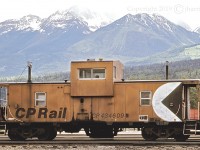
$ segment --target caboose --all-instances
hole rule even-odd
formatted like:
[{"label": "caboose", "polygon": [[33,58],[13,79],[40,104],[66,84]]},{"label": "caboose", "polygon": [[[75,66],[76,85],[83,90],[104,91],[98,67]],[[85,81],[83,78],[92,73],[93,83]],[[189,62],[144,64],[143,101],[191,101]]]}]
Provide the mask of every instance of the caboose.
[{"label": "caboose", "polygon": [[66,80],[62,82],[48,82],[44,83],[32,82],[29,76],[28,82],[0,83],[0,118],[1,128],[5,128],[5,131],[11,140],[24,140],[28,138],[36,137],[40,140],[53,140],[56,136],[58,132],[71,132],[69,133],[79,132],[82,128],[88,136],[92,138],[112,138],[125,128],[137,128],[141,129],[144,140],[155,140],[158,138],[173,138],[179,141],[183,141],[189,138],[190,134],[200,134],[200,126],[199,119],[195,120],[191,120],[189,116],[190,108],[190,96],[189,91],[190,87],[195,87],[200,96],[200,80],[194,80],[190,79],[186,80],[124,80],[124,69],[123,64],[119,61],[104,61],[101,59],[99,60],[75,61],[71,62],[71,66],[70,81]]}]

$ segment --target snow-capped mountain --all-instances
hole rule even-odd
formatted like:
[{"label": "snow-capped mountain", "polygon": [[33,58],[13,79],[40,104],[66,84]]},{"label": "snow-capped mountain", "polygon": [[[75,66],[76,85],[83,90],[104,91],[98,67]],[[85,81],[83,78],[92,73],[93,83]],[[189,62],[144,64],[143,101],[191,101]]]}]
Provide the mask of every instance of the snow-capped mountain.
[{"label": "snow-capped mountain", "polygon": [[[46,70],[43,68],[51,68],[53,66],[53,70],[61,68],[67,68],[63,65],[66,65],[68,60],[63,55],[66,48],[82,39],[86,36],[91,32],[87,24],[78,18],[76,18],[73,14],[69,13],[62,14],[57,12],[45,19],[41,19],[35,16],[26,16],[18,20],[9,20],[4,22],[0,24],[0,59],[0,68],[5,68],[2,70],[6,70],[6,72],[1,72],[1,76],[8,74],[13,75],[13,73],[20,72],[19,69],[10,70],[11,66],[15,66],[15,68],[20,68],[29,60],[34,62],[37,71]],[[57,63],[62,60],[65,63]],[[50,63],[48,62],[53,62],[53,65]]]},{"label": "snow-capped mountain", "polygon": [[[45,32],[45,28],[46,30],[70,28],[70,26],[75,26],[72,24],[79,24],[79,27],[84,26],[88,26],[89,28],[89,32],[97,30],[97,29],[107,25],[113,21],[114,21],[112,18],[98,14],[87,9],[82,9],[76,6],[71,7],[71,8],[64,11],[58,11],[51,15],[47,18],[41,19],[40,17],[32,15],[25,16],[20,19],[15,19],[7,20],[3,22],[0,23],[0,35],[4,34],[11,31],[17,31],[21,30],[30,31],[36,31]],[[84,33],[88,35],[88,32]]]},{"label": "snow-capped mountain", "polygon": [[91,32],[88,27],[87,23],[82,20],[78,18],[72,13],[70,11],[63,13],[62,13],[58,11],[57,12],[53,14],[43,21],[41,25],[41,29],[45,32],[52,32],[56,30],[64,30],[66,33],[69,30],[83,30],[84,32],[84,34],[89,34]]},{"label": "snow-capped mountain", "polygon": [[37,16],[31,15],[27,15],[29,16],[25,16],[18,20],[14,19],[10,20],[6,20],[6,21],[0,23],[0,35],[7,33],[11,31],[18,31],[22,30],[27,31],[33,31],[40,30],[40,26],[42,22],[41,18]]},{"label": "snow-capped mountain", "polygon": [[1,76],[16,75],[21,73],[27,61],[33,61],[33,72],[38,73],[68,70],[70,61],[89,58],[97,58],[118,59],[126,61],[132,60],[139,61],[145,57],[149,57],[164,52],[168,52],[172,53],[174,49],[178,49],[179,47],[193,45],[200,42],[200,38],[198,33],[188,31],[182,27],[175,24],[163,17],[158,15],[139,14],[135,15],[128,14],[121,18],[113,22],[109,18],[104,21],[104,17],[88,11],[76,10],[78,8],[72,8],[65,11],[58,11],[48,17],[42,19],[36,16],[31,15],[25,16],[18,20],[8,20],[0,23],[0,72]]},{"label": "snow-capped mountain", "polygon": [[30,30],[35,31],[40,30],[40,25],[42,22],[41,18],[37,16],[29,15],[27,16],[22,17],[19,21],[18,30],[24,30],[28,31]]},{"label": "snow-capped mountain", "polygon": [[109,24],[115,20],[112,17],[112,16],[100,14],[93,11],[85,8],[81,8],[77,6],[74,6],[69,9],[61,13],[67,13],[69,12],[81,20],[82,20],[87,23],[91,31],[95,31],[100,28]]},{"label": "snow-capped mountain", "polygon": [[175,24],[163,17],[158,15],[139,14],[135,15],[129,14],[125,16],[106,26],[99,29],[82,40],[76,43],[67,49],[70,52],[75,51],[82,56],[85,55],[91,55],[98,57],[102,57],[106,56],[110,58],[121,58],[125,57],[126,60],[132,58],[141,57],[145,57],[168,50],[177,48],[188,45],[192,45],[200,42],[199,34],[191,32],[187,30],[182,27]]}]

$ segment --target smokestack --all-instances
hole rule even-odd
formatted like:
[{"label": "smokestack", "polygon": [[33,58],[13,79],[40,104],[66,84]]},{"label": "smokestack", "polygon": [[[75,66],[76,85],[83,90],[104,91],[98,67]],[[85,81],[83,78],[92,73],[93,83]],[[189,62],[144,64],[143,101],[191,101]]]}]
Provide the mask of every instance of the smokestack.
[{"label": "smokestack", "polygon": [[33,82],[31,80],[31,72],[32,66],[32,62],[27,61],[29,62],[27,62],[28,70],[28,78],[27,82],[29,83]]}]

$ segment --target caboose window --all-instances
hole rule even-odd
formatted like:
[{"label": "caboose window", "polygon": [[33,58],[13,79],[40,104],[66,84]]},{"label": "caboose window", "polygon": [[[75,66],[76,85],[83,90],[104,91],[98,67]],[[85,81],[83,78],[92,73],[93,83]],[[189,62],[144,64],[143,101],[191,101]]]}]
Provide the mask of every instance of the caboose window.
[{"label": "caboose window", "polygon": [[141,91],[140,94],[140,104],[143,105],[151,105],[151,91]]},{"label": "caboose window", "polygon": [[105,69],[93,69],[93,73],[92,71],[93,75],[93,78],[105,78]]},{"label": "caboose window", "polygon": [[113,78],[117,79],[116,78],[117,72],[116,74],[117,70],[116,66],[114,66],[113,69]]},{"label": "caboose window", "polygon": [[82,78],[91,78],[91,73],[92,75],[91,70],[92,69],[80,69],[79,72],[79,77]]},{"label": "caboose window", "polygon": [[89,68],[85,69],[79,69],[79,79],[105,79],[105,69],[103,68]]},{"label": "caboose window", "polygon": [[36,92],[35,95],[35,106],[46,106],[46,93],[44,92]]}]

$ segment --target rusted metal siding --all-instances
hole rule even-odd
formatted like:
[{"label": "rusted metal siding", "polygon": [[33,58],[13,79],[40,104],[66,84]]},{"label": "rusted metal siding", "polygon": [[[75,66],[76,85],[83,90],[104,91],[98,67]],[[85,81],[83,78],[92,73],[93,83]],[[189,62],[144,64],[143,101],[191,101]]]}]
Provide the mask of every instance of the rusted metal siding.
[{"label": "rusted metal siding", "polygon": [[[138,118],[141,116],[147,116],[147,120],[142,120],[145,121],[153,121],[158,120],[162,121],[163,119],[159,117],[155,112],[152,103],[154,92],[162,86],[166,84],[166,82],[144,82],[130,83],[126,83],[120,82],[122,83],[114,83],[114,97],[85,97],[73,98],[74,108],[74,115],[75,121],[81,114],[84,116],[86,112],[89,115],[87,119],[91,120],[91,114],[93,114],[93,120],[97,121],[116,122],[135,122],[142,121]],[[168,115],[167,113],[173,113],[181,116],[182,110],[179,108],[182,103],[182,98],[178,97],[180,99],[174,99],[172,95],[182,95],[182,91],[178,89],[171,93],[168,93],[173,94],[165,99],[165,103],[166,104],[162,103],[163,107],[167,106],[168,110],[165,114]],[[148,91],[151,93],[150,104],[148,105],[141,105],[140,92],[143,91]],[[81,99],[85,99],[83,103],[80,103]],[[173,106],[170,106],[173,100]],[[162,116],[164,114],[158,114]],[[178,114],[175,113],[178,112]]]},{"label": "rusted metal siding", "polygon": [[[91,113],[93,116],[93,120],[97,121],[118,122],[138,122],[139,120],[139,115],[148,115],[148,121],[150,121],[150,119],[156,120],[160,120],[159,118],[154,112],[151,104],[148,106],[141,106],[140,101],[140,91],[151,91],[152,93],[153,94],[157,88],[163,84],[165,84],[161,82],[151,83],[141,82],[143,83],[115,83],[114,86],[114,96],[112,97],[86,97],[72,98],[74,111],[74,116],[75,120],[80,118],[76,117],[78,116],[82,113],[84,117],[86,112],[89,116],[88,119],[91,120]],[[83,103],[80,103],[81,99],[85,99]],[[152,98],[151,96],[151,100],[152,102]],[[85,111],[80,111],[83,110]]]},{"label": "rusted metal siding", "polygon": [[[71,96],[113,96],[113,84],[114,80],[113,76],[113,67],[116,66],[117,70],[117,77],[115,80],[121,80],[123,68],[120,62],[115,62],[115,64],[114,66],[113,61],[88,61],[84,62],[72,62],[71,65]],[[81,68],[105,68],[105,79],[79,79],[79,69],[83,69]]]},{"label": "rusted metal siding", "polygon": [[113,61],[113,75],[115,70],[114,69],[115,66],[116,70],[116,78],[113,78],[115,83],[117,81],[122,81],[120,80],[124,79],[124,68],[123,64],[119,61]]},{"label": "rusted metal siding", "polygon": [[[17,108],[24,108],[24,111],[19,111],[18,116],[21,116],[17,119],[27,122],[70,122],[72,119],[77,120],[85,120],[83,121],[92,120],[96,121],[117,122],[137,122],[142,120],[139,119],[140,115],[148,116],[148,119],[145,121],[153,121],[158,120],[162,121],[162,118],[158,117],[154,110],[152,103],[153,96],[154,96],[156,91],[166,84],[174,84],[177,82],[159,81],[139,81],[135,82],[118,82],[114,83],[113,88],[113,96],[91,96],[71,97],[70,92],[70,84],[64,84],[66,83],[58,84],[46,84],[42,83],[38,84],[13,84],[7,85],[8,89],[8,105],[11,113],[8,113],[8,118],[17,118],[16,114]],[[182,95],[181,84],[174,89],[168,94],[173,94],[166,97],[165,101],[161,103],[164,105],[176,115],[180,116],[182,111],[178,109],[182,103],[180,95],[177,98],[177,94]],[[46,106],[42,107],[38,106],[35,106],[35,92],[46,92]],[[145,106],[141,105],[140,98],[140,91],[150,91],[152,95],[150,105]],[[40,108],[48,108],[47,117],[42,116],[38,117]],[[59,111],[64,108],[68,109],[66,110],[66,118],[58,117]],[[32,114],[26,117],[28,108],[33,108],[36,110],[35,114]],[[57,112],[57,117],[51,118],[48,116],[51,111]],[[167,88],[165,92],[168,92]]]},{"label": "rusted metal siding", "polygon": [[[71,121],[71,109],[70,104],[71,105],[70,95],[69,90],[70,92],[70,87],[69,85],[61,84],[44,84],[40,83],[42,84],[13,84],[9,85],[9,92],[8,103],[11,113],[12,114],[8,113],[8,118],[16,118],[19,120],[27,122],[62,122]],[[45,92],[46,94],[46,106],[35,106],[35,93],[37,92]],[[35,113],[31,115],[31,113],[27,118],[28,109],[34,110],[36,112]],[[40,116],[39,113],[41,110],[42,114]],[[65,109],[66,111],[66,115],[64,114]],[[16,115],[20,116],[20,118],[19,119]],[[17,114],[17,112],[18,108],[19,110]],[[47,111],[45,114],[43,112]],[[62,117],[65,116],[65,118]]]},{"label": "rusted metal siding", "polygon": [[148,115],[149,120],[151,118],[157,119],[158,118],[154,112],[152,106],[152,96],[151,99],[150,105],[144,106],[143,107],[140,103],[140,92],[143,91],[151,91],[152,93],[153,94],[157,88],[158,87],[164,83],[116,83],[115,86],[115,109],[116,111],[115,112],[116,114],[124,112],[125,113],[125,117],[121,117],[121,118],[117,120],[130,122],[135,121],[139,121],[139,115]]}]

